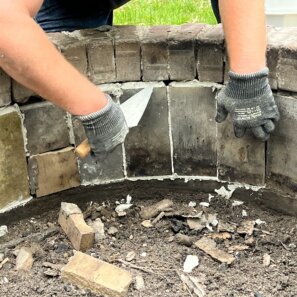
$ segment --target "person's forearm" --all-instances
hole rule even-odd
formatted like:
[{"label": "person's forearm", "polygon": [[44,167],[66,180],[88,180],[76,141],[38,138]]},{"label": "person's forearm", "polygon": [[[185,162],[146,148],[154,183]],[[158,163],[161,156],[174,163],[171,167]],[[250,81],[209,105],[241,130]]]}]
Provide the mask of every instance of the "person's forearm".
[{"label": "person's forearm", "polygon": [[73,114],[78,115],[84,115],[101,109],[107,102],[107,100],[102,92],[75,69],[64,58],[49,41],[46,35],[25,10],[11,7],[13,13],[10,14],[9,8],[7,14],[1,13],[0,20],[1,33],[0,36],[0,67],[16,80],[25,86],[31,89],[43,97]]},{"label": "person's forearm", "polygon": [[266,52],[266,24],[265,19],[264,0],[252,0],[248,1],[244,0],[219,0],[220,12],[224,29],[225,37],[227,45],[230,67],[232,71],[241,74],[254,73],[264,68],[266,64],[266,60],[265,56]]}]

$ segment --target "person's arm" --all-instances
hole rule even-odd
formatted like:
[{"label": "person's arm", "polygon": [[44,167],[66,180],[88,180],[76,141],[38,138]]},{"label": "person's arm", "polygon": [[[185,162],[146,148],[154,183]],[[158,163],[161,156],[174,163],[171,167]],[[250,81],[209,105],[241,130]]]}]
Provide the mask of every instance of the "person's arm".
[{"label": "person's arm", "polygon": [[34,91],[44,98],[74,115],[81,116],[80,118],[83,124],[91,146],[94,152],[99,154],[111,150],[117,145],[123,141],[128,131],[122,111],[113,101],[108,99],[99,89],[73,67],[58,51],[48,39],[46,35],[32,18],[42,4],[43,0],[0,0],[0,25],[1,29],[0,40],[0,67],[17,81]]},{"label": "person's arm", "polygon": [[256,72],[262,69],[266,66],[266,25],[264,9],[264,0],[252,0],[248,1],[240,0],[220,0],[219,3],[220,10],[227,46],[231,71],[241,74],[251,73]]},{"label": "person's arm", "polygon": [[[34,11],[31,5],[26,4],[30,1],[6,0],[0,0],[0,25],[1,29],[0,40],[0,67],[12,77],[20,83],[36,92],[41,96],[73,114],[78,115],[87,114],[96,111],[104,106],[107,101],[103,93],[68,63],[49,40],[46,35],[30,16]],[[43,2],[38,0],[34,2]]]},{"label": "person's arm", "polygon": [[233,120],[235,135],[238,137],[242,137],[247,129],[251,129],[255,136],[262,140],[267,140],[270,134],[275,128],[275,123],[279,118],[279,113],[273,97],[271,89],[268,82],[268,69],[266,66],[266,27],[264,7],[264,0],[253,0],[249,1],[241,0],[219,0],[219,5],[227,46],[229,61],[231,70],[228,75],[230,79],[226,86],[218,95],[218,112],[216,118],[217,122],[224,122],[229,112]]}]

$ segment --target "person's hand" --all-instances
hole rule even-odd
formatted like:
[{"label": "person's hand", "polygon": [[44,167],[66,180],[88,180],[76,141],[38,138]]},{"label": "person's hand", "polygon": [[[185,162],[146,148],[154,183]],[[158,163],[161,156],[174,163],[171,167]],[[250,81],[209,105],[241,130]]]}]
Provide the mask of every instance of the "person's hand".
[{"label": "person's hand", "polygon": [[217,97],[217,111],[216,120],[219,124],[225,120],[229,113],[233,122],[235,137],[243,137],[247,129],[250,129],[253,133],[255,137],[263,141],[268,140],[270,133],[274,131],[276,122],[279,120],[279,112],[272,93],[268,80],[268,69],[266,68],[254,74],[237,74],[233,72],[229,72],[230,80],[224,88],[219,93]]},{"label": "person's hand", "polygon": [[105,158],[107,154],[114,150],[117,146],[124,142],[126,136],[129,131],[128,127],[126,123],[124,115],[119,104],[117,104],[112,100],[110,96],[106,95],[108,101],[107,105],[97,112],[92,113],[88,115],[80,116],[76,116],[82,123],[91,148],[91,154],[95,159],[95,160],[99,161]]}]

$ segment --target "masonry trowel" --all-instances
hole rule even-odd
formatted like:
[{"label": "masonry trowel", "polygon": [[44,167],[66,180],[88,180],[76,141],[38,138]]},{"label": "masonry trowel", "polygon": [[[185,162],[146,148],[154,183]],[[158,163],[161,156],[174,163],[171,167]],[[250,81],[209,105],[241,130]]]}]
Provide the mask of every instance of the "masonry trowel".
[{"label": "masonry trowel", "polygon": [[[141,119],[145,111],[151,97],[153,90],[153,86],[148,86],[136,94],[131,97],[120,105],[122,109],[126,122],[129,128],[136,127]],[[75,152],[80,158],[85,158],[91,151],[89,144],[87,139],[80,144],[76,147]]]}]

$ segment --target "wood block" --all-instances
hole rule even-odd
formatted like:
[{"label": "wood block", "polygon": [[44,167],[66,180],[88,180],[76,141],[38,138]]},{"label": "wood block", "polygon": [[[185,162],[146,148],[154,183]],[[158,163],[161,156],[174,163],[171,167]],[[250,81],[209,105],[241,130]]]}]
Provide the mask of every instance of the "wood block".
[{"label": "wood block", "polygon": [[83,215],[80,209],[74,204],[62,203],[58,221],[64,231],[71,242],[74,248],[79,251],[85,251],[93,246],[95,237],[95,233],[92,227],[88,226],[84,220]]},{"label": "wood block", "polygon": [[132,282],[132,275],[127,271],[105,262],[92,257],[80,252],[75,252],[74,256],[70,258],[69,262],[62,270],[62,275],[63,279],[68,281],[80,287],[87,288],[93,292],[101,296],[116,297],[122,297],[127,296],[128,291],[129,287]]}]

